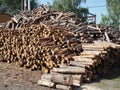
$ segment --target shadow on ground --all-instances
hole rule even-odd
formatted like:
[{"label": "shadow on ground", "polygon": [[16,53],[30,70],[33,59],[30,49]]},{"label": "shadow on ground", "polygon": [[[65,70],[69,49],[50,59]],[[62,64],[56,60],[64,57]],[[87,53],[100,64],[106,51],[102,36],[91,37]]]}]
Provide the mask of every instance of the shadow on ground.
[{"label": "shadow on ground", "polygon": [[99,82],[102,80],[106,79],[107,80],[112,80],[117,78],[120,79],[120,69],[116,69],[109,71],[109,73],[102,75],[98,76],[97,78],[92,80],[92,83]]},{"label": "shadow on ground", "polygon": [[74,89],[72,90],[120,90],[120,70],[115,69],[113,70],[112,70],[108,73],[104,75],[102,75],[93,80],[91,80],[93,81],[89,83],[85,83],[80,87],[74,87]]}]

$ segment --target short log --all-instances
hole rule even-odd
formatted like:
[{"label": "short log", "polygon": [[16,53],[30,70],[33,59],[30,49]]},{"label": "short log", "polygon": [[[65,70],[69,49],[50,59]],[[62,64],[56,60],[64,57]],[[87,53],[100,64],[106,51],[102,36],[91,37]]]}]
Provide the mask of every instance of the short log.
[{"label": "short log", "polygon": [[64,90],[72,90],[72,87],[71,86],[67,86],[58,84],[56,86],[57,89]]},{"label": "short log", "polygon": [[73,83],[73,79],[72,75],[67,75],[63,74],[53,73],[52,76],[51,81],[58,84],[67,85],[72,85]]},{"label": "short log", "polygon": [[39,85],[50,87],[54,87],[55,83],[52,82],[48,80],[38,80],[37,84],[38,82],[38,86]]}]

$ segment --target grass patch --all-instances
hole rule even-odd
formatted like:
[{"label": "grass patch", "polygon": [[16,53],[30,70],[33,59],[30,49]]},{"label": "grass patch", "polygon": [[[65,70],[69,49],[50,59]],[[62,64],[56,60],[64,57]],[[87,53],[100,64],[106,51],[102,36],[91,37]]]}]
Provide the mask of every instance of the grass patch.
[{"label": "grass patch", "polygon": [[120,82],[120,76],[114,80],[118,81],[116,82]]},{"label": "grass patch", "polygon": [[120,85],[115,85],[114,88],[120,89]]}]

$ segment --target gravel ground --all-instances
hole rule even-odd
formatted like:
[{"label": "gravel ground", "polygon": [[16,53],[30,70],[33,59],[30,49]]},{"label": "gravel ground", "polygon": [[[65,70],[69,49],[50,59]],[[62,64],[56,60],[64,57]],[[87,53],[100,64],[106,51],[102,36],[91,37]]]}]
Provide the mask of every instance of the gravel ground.
[{"label": "gravel ground", "polygon": [[[37,82],[40,78],[41,74],[41,72],[39,71],[32,71],[24,68],[18,67],[17,66],[13,64],[9,64],[1,62],[0,63],[0,90],[56,90],[54,89],[53,89],[41,86],[38,85]],[[82,85],[81,89],[80,88],[74,89],[76,90],[120,90],[120,71],[118,72],[119,71],[112,73],[110,73],[104,77],[100,78],[100,79],[89,84],[86,84]]]}]

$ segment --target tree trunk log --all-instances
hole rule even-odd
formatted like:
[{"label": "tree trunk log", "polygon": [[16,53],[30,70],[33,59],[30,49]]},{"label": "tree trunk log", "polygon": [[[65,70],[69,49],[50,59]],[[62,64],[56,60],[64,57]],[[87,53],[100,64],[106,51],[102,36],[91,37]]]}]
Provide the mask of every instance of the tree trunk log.
[{"label": "tree trunk log", "polygon": [[68,67],[55,68],[53,68],[53,71],[56,72],[63,73],[76,74],[82,74],[86,73],[86,72],[85,68],[80,67],[76,67],[66,66]]}]

